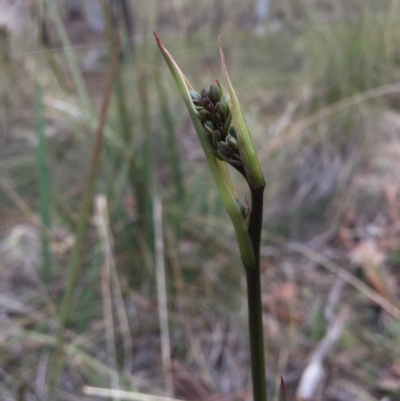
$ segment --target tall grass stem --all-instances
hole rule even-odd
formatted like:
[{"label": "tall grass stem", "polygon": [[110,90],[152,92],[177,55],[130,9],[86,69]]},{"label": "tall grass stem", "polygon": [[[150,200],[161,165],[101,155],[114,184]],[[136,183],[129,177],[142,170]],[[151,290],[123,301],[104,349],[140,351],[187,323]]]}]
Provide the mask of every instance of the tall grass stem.
[{"label": "tall grass stem", "polygon": [[51,222],[51,213],[50,176],[48,164],[48,160],[47,140],[45,134],[45,122],[43,96],[43,91],[39,82],[36,82],[35,87],[36,122],[37,150],[38,187],[39,195],[39,207],[41,223],[42,263],[42,272],[43,278],[46,283],[49,283],[51,278],[51,254],[48,234],[50,230]]},{"label": "tall grass stem", "polygon": [[[48,284],[51,278],[51,257],[49,235],[51,223],[51,202],[50,175],[48,163],[48,148],[47,139],[45,133],[45,110],[43,89],[38,77],[36,76],[35,82],[34,91],[36,118],[36,132],[37,146],[36,153],[38,182],[39,204],[39,211],[41,223],[40,229],[41,233],[42,261],[42,275],[44,282]],[[37,11],[37,25],[42,24],[43,20],[43,5],[39,5]],[[40,70],[40,58],[36,55],[35,60],[36,75]]]},{"label": "tall grass stem", "polygon": [[62,353],[64,341],[64,332],[68,321],[71,308],[72,299],[81,265],[81,257],[84,245],[84,241],[87,228],[91,214],[93,197],[96,183],[99,174],[104,135],[104,130],[108,108],[110,101],[114,79],[117,68],[119,56],[120,46],[119,41],[117,46],[115,47],[114,52],[109,70],[107,74],[106,81],[94,146],[93,151],[90,170],[85,191],[84,198],[79,220],[78,225],[75,243],[72,252],[70,264],[68,270],[68,279],[64,295],[61,303],[60,320],[60,325],[57,337],[57,343],[55,359],[55,365],[50,379],[51,391],[54,391],[59,382],[63,364],[62,359]]},{"label": "tall grass stem", "polygon": [[158,308],[161,342],[161,351],[162,363],[166,395],[173,396],[173,383],[171,373],[171,363],[170,340],[168,320],[167,289],[165,270],[164,251],[163,217],[162,208],[162,203],[158,195],[156,193],[153,197],[154,223],[155,243],[155,259],[157,286]]},{"label": "tall grass stem", "polygon": [[[108,213],[107,200],[104,195],[97,195],[95,199],[95,206],[96,211],[95,215],[99,236],[101,239],[103,258],[103,263],[101,275],[101,285],[103,312],[103,316],[109,367],[111,371],[117,371],[117,362],[116,339],[114,327],[115,327],[113,312],[113,305],[111,285],[112,281],[111,275],[112,265],[114,264],[108,226]],[[112,388],[116,389],[120,389],[120,385],[118,375],[113,372],[110,376],[110,383]],[[111,399],[114,401],[120,401],[120,397],[115,396]]]}]

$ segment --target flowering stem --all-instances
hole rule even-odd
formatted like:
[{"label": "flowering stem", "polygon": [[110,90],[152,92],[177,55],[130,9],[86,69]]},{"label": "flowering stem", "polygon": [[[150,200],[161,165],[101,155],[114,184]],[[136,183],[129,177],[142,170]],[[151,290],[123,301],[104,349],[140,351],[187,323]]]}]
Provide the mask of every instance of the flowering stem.
[{"label": "flowering stem", "polygon": [[263,326],[262,317],[261,283],[260,276],[260,247],[262,223],[263,211],[263,199],[264,185],[261,188],[251,189],[251,202],[252,200],[249,233],[255,256],[255,265],[252,267],[245,267],[246,272],[248,303],[250,344],[253,396],[254,401],[267,401],[266,390],[266,382],[264,352]]},{"label": "flowering stem", "polygon": [[[220,50],[222,68],[225,80],[228,87],[228,95],[224,90],[216,78],[209,90],[203,89],[200,94],[194,91],[191,85],[170,54],[161,42],[159,37],[154,33],[159,48],[168,66],[185,102],[215,181],[218,188],[224,205],[228,212],[234,226],[242,261],[245,267],[247,280],[252,378],[253,383],[254,401],[266,401],[266,389],[261,294],[260,271],[260,247],[263,211],[263,194],[265,182],[261,168],[250,135],[244,116],[233,88],[229,79],[221,45]],[[227,169],[227,165],[233,166],[246,180],[251,192],[251,212],[240,202]]]}]

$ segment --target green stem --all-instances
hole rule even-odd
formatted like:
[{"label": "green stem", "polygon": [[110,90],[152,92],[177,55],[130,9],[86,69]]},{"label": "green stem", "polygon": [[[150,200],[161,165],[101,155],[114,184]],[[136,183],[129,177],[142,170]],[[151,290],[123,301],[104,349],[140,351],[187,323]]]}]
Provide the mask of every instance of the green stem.
[{"label": "green stem", "polygon": [[262,317],[261,283],[260,276],[260,248],[262,224],[263,212],[263,197],[264,185],[261,188],[251,189],[252,202],[249,232],[256,260],[254,267],[245,267],[246,273],[248,297],[249,325],[251,360],[252,379],[253,385],[253,395],[254,401],[267,401],[266,390],[266,383],[264,351],[263,326]]}]

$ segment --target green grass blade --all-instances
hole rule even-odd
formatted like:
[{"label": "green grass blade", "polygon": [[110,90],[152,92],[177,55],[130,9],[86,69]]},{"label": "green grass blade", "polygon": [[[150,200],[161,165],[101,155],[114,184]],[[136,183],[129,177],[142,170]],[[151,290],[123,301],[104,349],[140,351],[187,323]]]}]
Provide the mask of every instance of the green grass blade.
[{"label": "green grass blade", "polygon": [[64,53],[76,87],[80,101],[82,109],[90,126],[94,125],[95,121],[94,115],[95,116],[92,104],[84,82],[74,53],[60,14],[57,4],[54,0],[48,0],[46,3],[62,44]]}]

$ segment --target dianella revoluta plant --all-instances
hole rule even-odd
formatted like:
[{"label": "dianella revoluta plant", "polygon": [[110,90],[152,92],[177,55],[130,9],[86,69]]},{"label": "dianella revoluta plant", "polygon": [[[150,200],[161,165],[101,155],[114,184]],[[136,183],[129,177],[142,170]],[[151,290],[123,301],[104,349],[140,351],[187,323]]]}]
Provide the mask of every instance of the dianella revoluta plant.
[{"label": "dianella revoluta plant", "polygon": [[[260,270],[260,247],[263,211],[263,196],[265,181],[250,135],[245,119],[228,75],[222,48],[219,44],[223,76],[227,89],[227,93],[216,78],[208,90],[204,89],[199,93],[195,91],[181,70],[155,33],[158,46],[169,68],[188,109],[192,121],[203,149],[210,169],[224,205],[232,221],[235,231],[242,261],[246,272],[248,300],[251,361],[254,401],[267,401],[266,386],[262,316]],[[251,196],[251,203],[250,207],[245,206],[238,196],[231,179],[228,169],[229,165],[241,173],[248,185]]]}]

